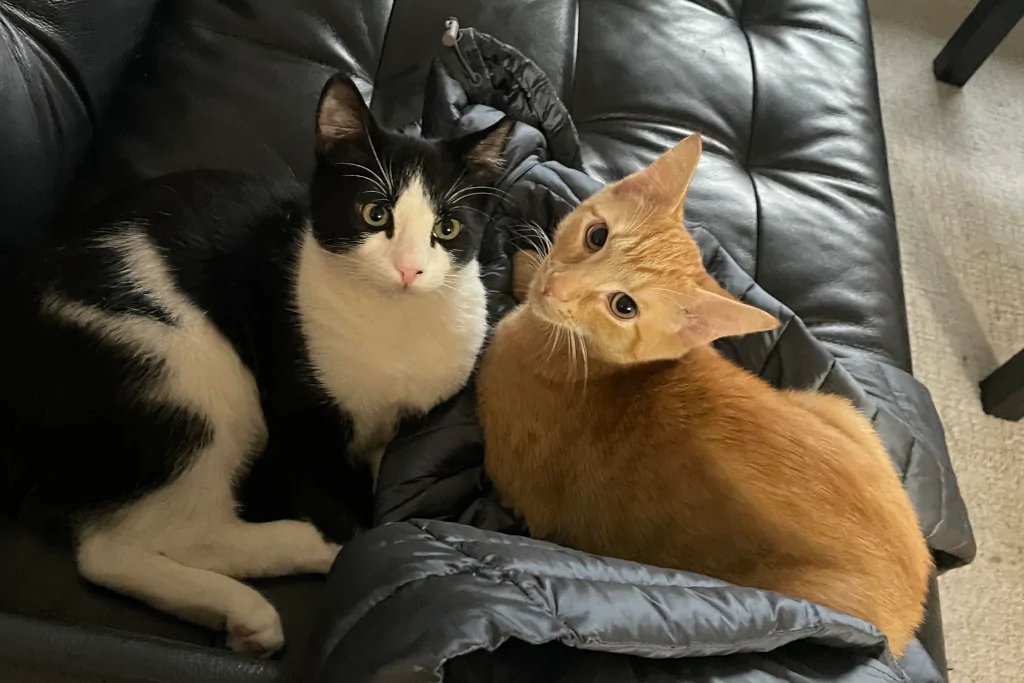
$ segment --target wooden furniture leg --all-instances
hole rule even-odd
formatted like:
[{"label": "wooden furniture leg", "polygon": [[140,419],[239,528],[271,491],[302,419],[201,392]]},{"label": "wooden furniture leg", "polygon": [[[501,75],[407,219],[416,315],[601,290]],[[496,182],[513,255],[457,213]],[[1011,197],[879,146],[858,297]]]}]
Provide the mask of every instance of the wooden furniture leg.
[{"label": "wooden furniture leg", "polygon": [[958,86],[963,86],[1013,27],[1024,15],[1024,0],[981,0],[957,30],[943,49],[933,62],[933,70],[938,80]]},{"label": "wooden furniture leg", "polygon": [[987,414],[1007,420],[1018,421],[1024,418],[1024,349],[994,371],[980,383],[982,405],[984,410]]}]

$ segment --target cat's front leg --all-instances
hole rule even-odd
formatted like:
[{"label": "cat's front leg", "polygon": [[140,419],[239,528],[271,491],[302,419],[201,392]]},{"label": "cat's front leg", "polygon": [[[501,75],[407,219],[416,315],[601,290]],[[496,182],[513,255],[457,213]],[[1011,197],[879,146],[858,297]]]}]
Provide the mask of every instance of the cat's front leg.
[{"label": "cat's front leg", "polygon": [[160,610],[212,629],[226,631],[228,644],[232,650],[266,658],[281,649],[285,640],[280,618],[276,610],[259,592],[235,579],[213,571],[191,567],[114,530],[84,534],[80,539],[76,557],[79,570],[82,576],[93,583],[144,601]]}]

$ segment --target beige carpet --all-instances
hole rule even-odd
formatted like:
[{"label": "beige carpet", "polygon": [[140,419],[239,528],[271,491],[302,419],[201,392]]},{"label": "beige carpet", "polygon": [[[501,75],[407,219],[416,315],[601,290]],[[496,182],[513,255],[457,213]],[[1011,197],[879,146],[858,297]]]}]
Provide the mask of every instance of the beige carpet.
[{"label": "beige carpet", "polygon": [[962,90],[934,81],[930,62],[975,3],[971,0],[871,0],[883,113],[901,242],[915,373],[931,390],[946,428],[948,442],[979,543],[979,557],[973,565],[944,575],[940,583],[952,683],[1024,683],[1024,423],[1007,423],[984,415],[978,402],[977,381],[1024,346],[1024,22],[1016,28]]}]

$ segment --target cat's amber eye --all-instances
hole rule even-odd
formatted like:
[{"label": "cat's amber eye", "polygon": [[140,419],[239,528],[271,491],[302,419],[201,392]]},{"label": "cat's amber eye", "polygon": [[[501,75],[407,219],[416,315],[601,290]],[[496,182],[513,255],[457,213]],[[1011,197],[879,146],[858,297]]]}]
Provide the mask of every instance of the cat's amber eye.
[{"label": "cat's amber eye", "polygon": [[621,319],[631,319],[636,317],[638,313],[638,306],[635,300],[627,294],[623,292],[617,292],[609,296],[609,305],[610,309],[615,316]]},{"label": "cat's amber eye", "polygon": [[585,237],[585,244],[588,249],[593,252],[599,251],[606,243],[608,235],[608,229],[606,225],[598,223],[591,226],[587,229]]},{"label": "cat's amber eye", "polygon": [[433,229],[433,233],[436,238],[442,240],[451,240],[458,236],[462,230],[462,223],[456,219],[450,218],[444,218],[435,223]]},{"label": "cat's amber eye", "polygon": [[389,207],[384,204],[378,203],[365,203],[361,209],[361,216],[365,223],[372,227],[383,227],[389,221],[391,214]]}]

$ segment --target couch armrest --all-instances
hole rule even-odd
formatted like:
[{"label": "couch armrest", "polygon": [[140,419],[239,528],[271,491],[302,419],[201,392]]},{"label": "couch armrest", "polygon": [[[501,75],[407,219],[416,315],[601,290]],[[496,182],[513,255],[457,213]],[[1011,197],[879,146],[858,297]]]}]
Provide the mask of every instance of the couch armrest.
[{"label": "couch armrest", "polygon": [[158,0],[1,0],[0,5],[0,255],[36,244],[46,233],[73,176],[91,140],[95,128],[127,64],[146,31]]}]

